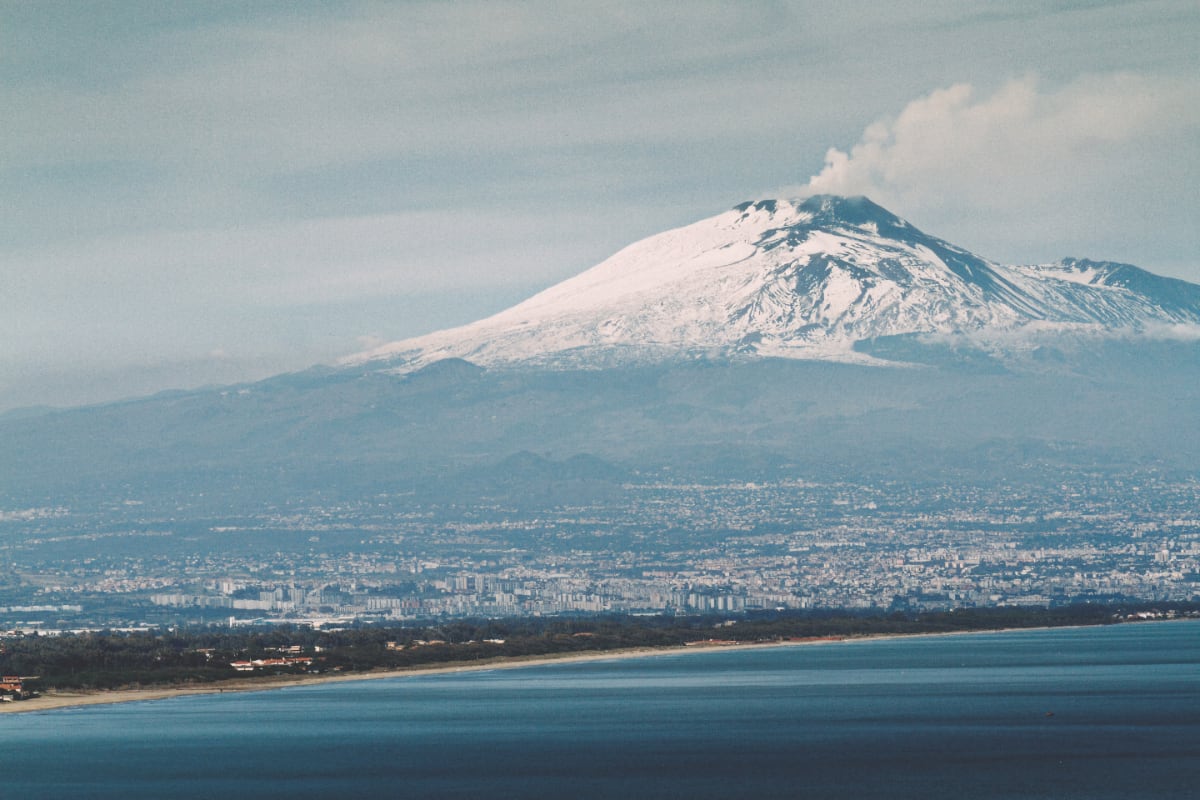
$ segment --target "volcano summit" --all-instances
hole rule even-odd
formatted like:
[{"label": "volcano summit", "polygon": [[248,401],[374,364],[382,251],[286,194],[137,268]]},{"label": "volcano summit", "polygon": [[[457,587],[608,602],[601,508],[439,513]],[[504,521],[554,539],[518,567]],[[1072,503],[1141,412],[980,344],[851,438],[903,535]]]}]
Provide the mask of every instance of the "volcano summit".
[{"label": "volcano summit", "polygon": [[1049,265],[1003,267],[923,232],[867,199],[821,195],[801,201],[769,200],[742,203],[723,214],[637,242],[596,266],[498,314],[472,324],[390,344],[352,358],[349,363],[384,361],[405,372],[452,356],[485,366],[516,364],[568,368],[652,362],[702,356],[732,358],[759,356],[844,361],[870,361],[860,343],[896,336],[964,337],[976,343],[1022,341],[1059,332],[1092,335],[1162,332],[1180,325],[1200,329],[1200,286],[1155,275],[1129,265],[1072,259]]},{"label": "volcano summit", "polygon": [[[619,492],[624,472],[738,480],[820,474],[930,476],[965,473],[1008,479],[1103,465],[1118,472],[1141,465],[1195,469],[1200,449],[1200,287],[1124,265],[1071,259],[1041,267],[998,265],[927,234],[863,198],[814,197],[798,202],[762,200],[634,244],[594,267],[484,321],[384,346],[343,363],[246,384],[0,420],[0,500],[8,491],[17,507],[69,505],[67,498],[151,497],[170,511],[184,494],[197,504],[283,505],[314,491],[352,498],[399,492],[407,497],[473,502],[472,497],[523,496],[566,475]],[[577,501],[573,482],[563,500]]]}]

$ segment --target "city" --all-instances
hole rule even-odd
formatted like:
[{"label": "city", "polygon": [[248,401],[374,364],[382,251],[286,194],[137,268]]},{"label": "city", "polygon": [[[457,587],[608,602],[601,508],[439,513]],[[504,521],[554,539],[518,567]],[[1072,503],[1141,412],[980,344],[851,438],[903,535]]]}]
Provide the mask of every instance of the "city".
[{"label": "city", "polygon": [[737,613],[763,609],[931,610],[953,608],[1192,600],[1200,596],[1200,482],[1147,471],[1120,475],[1080,473],[1042,484],[951,485],[789,480],[756,483],[648,481],[624,486],[621,496],[582,505],[532,509],[484,503],[459,507],[408,507],[402,498],[380,496],[368,502],[304,502],[286,510],[182,523],[123,499],[89,514],[66,508],[4,509],[0,515],[0,559],[7,569],[0,593],[0,628],[24,632],[188,624],[289,622],[316,626],[571,614],[652,614]]}]

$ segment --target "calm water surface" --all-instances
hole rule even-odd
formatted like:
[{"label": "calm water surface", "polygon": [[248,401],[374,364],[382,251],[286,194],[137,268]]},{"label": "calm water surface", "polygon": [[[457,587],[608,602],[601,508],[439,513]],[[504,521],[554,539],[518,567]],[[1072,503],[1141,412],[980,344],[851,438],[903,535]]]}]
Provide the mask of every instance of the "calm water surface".
[{"label": "calm water surface", "polygon": [[1200,798],[1200,623],[1192,621],[842,643],[764,650],[707,652],[463,674],[392,679],[0,716],[0,798],[335,798],[355,796],[497,798],[570,797],[671,798]]}]

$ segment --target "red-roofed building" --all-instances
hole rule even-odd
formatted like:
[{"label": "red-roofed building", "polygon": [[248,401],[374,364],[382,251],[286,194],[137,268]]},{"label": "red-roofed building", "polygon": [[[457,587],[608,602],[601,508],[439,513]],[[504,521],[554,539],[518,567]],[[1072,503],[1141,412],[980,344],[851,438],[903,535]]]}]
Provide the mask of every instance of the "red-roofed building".
[{"label": "red-roofed building", "polygon": [[24,684],[23,679],[19,676],[3,676],[0,680],[0,695],[11,695],[19,699],[24,696]]}]

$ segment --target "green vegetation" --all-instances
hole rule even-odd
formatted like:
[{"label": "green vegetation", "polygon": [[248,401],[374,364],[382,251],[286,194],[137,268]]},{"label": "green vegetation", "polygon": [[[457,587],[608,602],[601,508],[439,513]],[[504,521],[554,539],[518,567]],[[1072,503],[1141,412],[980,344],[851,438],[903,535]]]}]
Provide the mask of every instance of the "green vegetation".
[{"label": "green vegetation", "polygon": [[[35,690],[194,685],[237,678],[246,679],[292,673],[348,673],[635,648],[660,648],[696,643],[764,643],[801,639],[896,634],[925,634],[1030,627],[1109,624],[1132,619],[1200,616],[1200,603],[1176,603],[1164,607],[1084,605],[1055,608],[994,608],[915,613],[829,611],[773,612],[740,616],[646,617],[611,616],[457,621],[417,628],[368,626],[335,630],[281,626],[247,629],[202,628],[125,633],[108,631],[54,636],[14,636],[0,640],[0,674],[38,677],[28,684]],[[244,671],[235,670],[232,662],[243,662]]]}]

